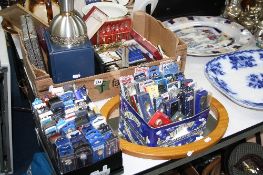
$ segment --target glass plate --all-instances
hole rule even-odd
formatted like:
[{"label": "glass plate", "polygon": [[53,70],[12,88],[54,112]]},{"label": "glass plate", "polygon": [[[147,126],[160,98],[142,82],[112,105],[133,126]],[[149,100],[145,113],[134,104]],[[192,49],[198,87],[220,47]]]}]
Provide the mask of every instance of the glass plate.
[{"label": "glass plate", "polygon": [[253,35],[246,29],[242,26],[225,18],[208,16],[190,16],[188,17],[182,17],[173,19],[163,22],[164,25],[177,34],[177,36],[183,40],[187,44],[188,48],[187,51],[188,55],[199,56],[214,56],[236,51],[242,47],[249,44],[253,37]]},{"label": "glass plate", "polygon": [[254,109],[263,110],[263,49],[258,50],[250,50],[237,52],[220,56],[212,60],[207,63],[205,69],[205,73],[209,81],[220,91],[229,98],[238,104],[245,107]]}]

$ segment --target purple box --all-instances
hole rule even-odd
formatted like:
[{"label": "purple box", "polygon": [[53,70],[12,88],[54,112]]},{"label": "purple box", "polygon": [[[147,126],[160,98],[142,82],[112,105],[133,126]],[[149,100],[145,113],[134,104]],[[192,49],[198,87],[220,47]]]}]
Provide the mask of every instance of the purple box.
[{"label": "purple box", "polygon": [[200,113],[191,117],[184,119],[186,120],[176,122],[156,128],[149,126],[135,110],[125,98],[121,97],[120,110],[120,114],[119,133],[128,141],[141,145],[145,145],[153,147],[156,146],[164,147],[171,146],[178,146],[186,144],[193,142],[203,135],[204,130],[206,127],[206,123],[210,109],[208,108]]}]

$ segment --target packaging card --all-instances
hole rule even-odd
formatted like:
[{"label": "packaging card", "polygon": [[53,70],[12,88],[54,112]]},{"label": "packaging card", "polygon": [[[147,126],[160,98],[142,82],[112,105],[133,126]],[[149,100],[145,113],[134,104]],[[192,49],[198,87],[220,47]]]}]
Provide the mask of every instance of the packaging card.
[{"label": "packaging card", "polygon": [[87,29],[87,34],[90,39],[94,36],[94,35],[100,28],[104,23],[105,22],[107,21],[108,17],[107,15],[95,6],[93,6],[90,11],[86,14],[85,14],[83,18],[86,24],[88,31]]}]

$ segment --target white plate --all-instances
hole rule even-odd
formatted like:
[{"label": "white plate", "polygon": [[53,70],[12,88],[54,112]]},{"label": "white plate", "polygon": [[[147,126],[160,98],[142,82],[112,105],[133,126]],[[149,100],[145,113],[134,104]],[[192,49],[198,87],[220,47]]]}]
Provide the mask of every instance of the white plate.
[{"label": "white plate", "polygon": [[187,17],[184,17],[172,19],[164,22],[164,25],[176,33],[178,37],[182,39],[188,46],[188,55],[201,56],[213,56],[233,52],[250,43],[253,39],[253,35],[246,29],[242,26],[225,18],[208,16],[191,16]]},{"label": "white plate", "polygon": [[125,16],[128,12],[128,10],[125,6],[111,2],[95,2],[97,3],[92,3],[87,5],[82,8],[82,11],[84,15],[87,14],[90,9],[94,6],[95,6],[101,10],[102,11],[110,17],[108,18],[117,18]]},{"label": "white plate", "polygon": [[245,107],[254,109],[263,110],[263,49],[259,50],[242,51],[224,55],[218,57],[210,61],[206,64],[205,73],[209,81],[220,91],[229,98],[238,104]]},{"label": "white plate", "polygon": [[129,1],[130,0],[112,0],[113,2],[119,4],[123,5],[127,5]]}]

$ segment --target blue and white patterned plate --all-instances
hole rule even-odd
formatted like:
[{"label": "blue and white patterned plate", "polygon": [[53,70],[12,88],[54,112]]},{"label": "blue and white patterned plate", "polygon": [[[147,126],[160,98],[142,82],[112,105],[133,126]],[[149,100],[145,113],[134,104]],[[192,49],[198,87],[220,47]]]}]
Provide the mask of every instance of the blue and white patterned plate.
[{"label": "blue and white patterned plate", "polygon": [[216,58],[212,60],[207,63],[205,69],[205,73],[209,81],[220,91],[225,95],[238,104],[245,107],[254,109],[263,110],[263,49],[258,50],[254,50],[242,51],[223,55]]},{"label": "blue and white patterned plate", "polygon": [[249,44],[253,37],[253,36],[249,31],[239,24],[231,21],[227,19],[219,17],[205,16],[190,16],[186,17],[182,17],[173,19],[163,22],[163,24],[171,30],[175,32],[179,38],[180,38],[186,43],[188,47],[187,51],[188,55],[201,56],[212,56],[219,55],[236,51],[245,45]]}]

